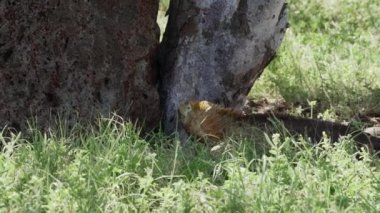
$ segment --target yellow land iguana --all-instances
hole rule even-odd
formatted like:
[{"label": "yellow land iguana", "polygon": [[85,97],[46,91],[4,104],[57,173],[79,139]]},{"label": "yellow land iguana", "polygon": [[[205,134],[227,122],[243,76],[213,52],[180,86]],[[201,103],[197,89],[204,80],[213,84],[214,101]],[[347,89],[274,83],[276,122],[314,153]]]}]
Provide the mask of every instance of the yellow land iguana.
[{"label": "yellow land iguana", "polygon": [[189,134],[194,135],[203,139],[210,139],[219,140],[237,133],[243,133],[247,136],[247,131],[252,131],[251,126],[265,131],[269,129],[273,129],[275,121],[279,121],[292,134],[300,134],[308,136],[315,142],[319,142],[323,136],[323,132],[330,136],[332,141],[337,141],[340,136],[351,134],[354,140],[363,145],[368,145],[376,150],[380,150],[380,139],[357,129],[351,126],[338,123],[320,120],[297,117],[286,115],[264,114],[252,114],[246,115],[241,111],[230,108],[225,108],[207,101],[186,101],[180,105],[178,110],[180,119],[185,129]]}]

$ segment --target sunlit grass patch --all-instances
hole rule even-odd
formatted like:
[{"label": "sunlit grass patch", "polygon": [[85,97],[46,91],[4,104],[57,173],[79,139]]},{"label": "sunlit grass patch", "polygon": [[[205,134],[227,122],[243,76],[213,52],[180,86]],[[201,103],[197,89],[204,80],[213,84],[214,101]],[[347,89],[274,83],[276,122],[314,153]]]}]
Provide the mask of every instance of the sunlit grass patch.
[{"label": "sunlit grass patch", "polygon": [[348,117],[359,112],[379,112],[380,94],[380,63],[378,59],[380,55],[379,43],[380,39],[380,2],[371,0],[361,1],[345,1],[341,0],[316,2],[293,0],[289,2],[289,17],[290,27],[287,32],[283,43],[279,51],[278,56],[263,74],[262,78],[258,81],[251,94],[256,97],[268,96],[283,97],[289,102],[299,102],[304,103],[308,100],[317,100],[321,109],[333,108],[342,115]]}]

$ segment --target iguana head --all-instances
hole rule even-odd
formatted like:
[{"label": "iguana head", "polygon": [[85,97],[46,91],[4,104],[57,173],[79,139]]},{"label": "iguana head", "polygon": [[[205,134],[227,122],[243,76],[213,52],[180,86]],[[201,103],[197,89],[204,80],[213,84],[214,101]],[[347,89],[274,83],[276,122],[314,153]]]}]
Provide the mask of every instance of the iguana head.
[{"label": "iguana head", "polygon": [[190,134],[197,136],[201,138],[209,138],[218,140],[222,138],[225,130],[224,126],[224,114],[220,114],[218,110],[223,109],[217,105],[207,101],[188,101],[181,103],[178,110],[180,119],[186,131]]},{"label": "iguana head", "polygon": [[186,101],[179,105],[179,107],[178,110],[181,116],[187,117],[190,113],[199,112],[205,111],[203,112],[205,112],[212,108],[212,106],[213,104],[207,101]]},{"label": "iguana head", "polygon": [[186,102],[181,103],[178,108],[179,115],[185,117],[192,111],[192,103],[191,105],[190,101],[186,101]]}]

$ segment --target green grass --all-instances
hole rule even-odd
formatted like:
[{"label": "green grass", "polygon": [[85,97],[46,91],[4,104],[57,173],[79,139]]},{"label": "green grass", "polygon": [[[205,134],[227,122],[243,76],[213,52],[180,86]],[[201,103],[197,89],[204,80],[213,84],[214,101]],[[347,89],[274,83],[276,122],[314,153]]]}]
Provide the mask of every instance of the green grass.
[{"label": "green grass", "polygon": [[[139,130],[132,124],[115,117],[111,119],[101,118],[96,126],[85,128],[78,125],[69,130],[62,123],[59,128],[43,133],[33,129],[24,133],[12,134],[6,129],[0,135],[0,212],[113,212],[117,211],[144,212],[150,211],[161,212],[357,212],[380,212],[380,160],[365,149],[357,149],[349,138],[343,138],[333,146],[326,138],[319,146],[312,146],[302,138],[276,134],[260,141],[251,139],[228,139],[217,151],[206,145],[193,143],[191,148],[181,150],[178,140],[169,138],[160,133],[154,133],[145,138],[139,137]],[[372,0],[311,1],[291,0],[289,4],[291,25],[277,58],[268,68],[251,93],[255,97],[281,97],[290,102],[303,102],[317,100],[317,110],[329,109],[349,117],[360,109],[377,112],[380,95],[379,68],[380,2]],[[265,151],[258,151],[257,146],[264,144],[269,148]],[[164,11],[166,6],[160,6]]]},{"label": "green grass", "polygon": [[162,11],[167,11],[169,7],[170,0],[160,0],[160,5],[159,10]]},{"label": "green grass", "polygon": [[[356,150],[350,140],[344,139],[335,145],[331,145],[328,140],[315,147],[301,139],[297,139],[275,135],[265,141],[235,140],[226,140],[227,145],[216,151],[211,151],[209,147],[199,144],[194,145],[192,154],[182,152],[177,142],[158,134],[151,135],[148,139],[141,139],[136,128],[132,124],[115,119],[100,119],[98,125],[86,130],[78,126],[73,129],[44,134],[32,129],[27,136],[18,134],[6,137],[4,132],[0,136],[0,141],[4,145],[0,160],[0,212],[51,212],[146,211],[167,212],[199,211],[214,212],[241,212],[316,211],[332,211],[375,212],[380,210],[380,171],[374,166],[380,163],[378,158],[374,158],[365,150]],[[271,147],[266,153],[256,153],[254,143],[266,143]],[[356,159],[360,154],[361,160]]]}]

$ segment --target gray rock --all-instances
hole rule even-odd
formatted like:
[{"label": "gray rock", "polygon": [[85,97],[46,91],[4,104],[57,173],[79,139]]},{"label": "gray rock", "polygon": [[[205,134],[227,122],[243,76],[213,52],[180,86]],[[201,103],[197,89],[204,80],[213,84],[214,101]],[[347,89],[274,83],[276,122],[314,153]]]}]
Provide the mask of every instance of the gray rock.
[{"label": "gray rock", "polygon": [[102,0],[84,1],[65,0],[23,1],[5,0],[0,3],[0,127],[7,125],[23,129],[26,124],[25,120],[37,117],[38,125],[48,127],[56,115],[60,114],[71,123],[80,120],[88,121],[99,114],[108,115],[115,110],[121,116],[129,117],[133,120],[144,120],[148,126],[157,125],[159,120],[159,99],[157,87],[156,62],[156,54],[159,41],[159,31],[156,21],[158,6],[158,0],[120,0],[106,1]]}]

